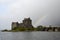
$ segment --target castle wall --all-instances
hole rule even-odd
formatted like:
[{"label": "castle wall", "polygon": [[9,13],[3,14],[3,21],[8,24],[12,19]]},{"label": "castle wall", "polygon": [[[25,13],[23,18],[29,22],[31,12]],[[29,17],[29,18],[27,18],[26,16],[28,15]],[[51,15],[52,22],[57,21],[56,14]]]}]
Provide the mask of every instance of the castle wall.
[{"label": "castle wall", "polygon": [[15,29],[13,28],[18,27],[18,22],[12,22],[12,29]]}]

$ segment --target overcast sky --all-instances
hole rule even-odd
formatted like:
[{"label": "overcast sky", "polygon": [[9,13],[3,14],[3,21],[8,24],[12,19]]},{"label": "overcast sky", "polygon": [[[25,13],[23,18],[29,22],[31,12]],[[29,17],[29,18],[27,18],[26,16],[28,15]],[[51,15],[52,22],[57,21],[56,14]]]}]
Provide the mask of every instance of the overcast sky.
[{"label": "overcast sky", "polygon": [[22,22],[23,19],[27,17],[30,17],[32,19],[32,23],[35,27],[39,25],[43,25],[48,26],[49,25],[56,26],[60,26],[60,0],[0,0],[0,30],[3,29],[11,29],[11,22],[18,22],[16,21],[21,22]]}]

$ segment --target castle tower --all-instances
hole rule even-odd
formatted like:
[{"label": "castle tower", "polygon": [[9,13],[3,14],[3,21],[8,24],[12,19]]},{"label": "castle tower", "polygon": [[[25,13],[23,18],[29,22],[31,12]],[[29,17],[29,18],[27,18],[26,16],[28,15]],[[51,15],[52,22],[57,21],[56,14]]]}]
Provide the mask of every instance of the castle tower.
[{"label": "castle tower", "polygon": [[18,22],[12,22],[12,30],[16,27],[18,27]]},{"label": "castle tower", "polygon": [[26,26],[27,24],[30,25],[32,24],[32,20],[29,18],[24,18],[23,22]]},{"label": "castle tower", "polygon": [[23,23],[26,28],[33,28],[32,24],[32,20],[29,18],[24,18]]}]

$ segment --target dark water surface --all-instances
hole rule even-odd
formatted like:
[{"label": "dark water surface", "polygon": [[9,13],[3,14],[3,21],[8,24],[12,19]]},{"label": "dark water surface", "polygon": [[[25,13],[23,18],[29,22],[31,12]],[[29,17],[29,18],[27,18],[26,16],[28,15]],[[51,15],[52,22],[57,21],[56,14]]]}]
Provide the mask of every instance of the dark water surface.
[{"label": "dark water surface", "polygon": [[0,32],[0,40],[60,40],[60,32]]}]

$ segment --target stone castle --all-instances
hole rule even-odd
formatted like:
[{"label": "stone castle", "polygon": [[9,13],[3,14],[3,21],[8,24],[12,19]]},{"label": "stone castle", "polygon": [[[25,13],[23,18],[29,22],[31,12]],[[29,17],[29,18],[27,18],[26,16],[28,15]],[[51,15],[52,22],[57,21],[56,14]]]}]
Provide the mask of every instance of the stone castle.
[{"label": "stone castle", "polygon": [[12,29],[16,28],[14,27],[21,28],[33,28],[32,24],[32,20],[29,18],[24,18],[23,22],[21,23],[16,22],[12,22]]}]

